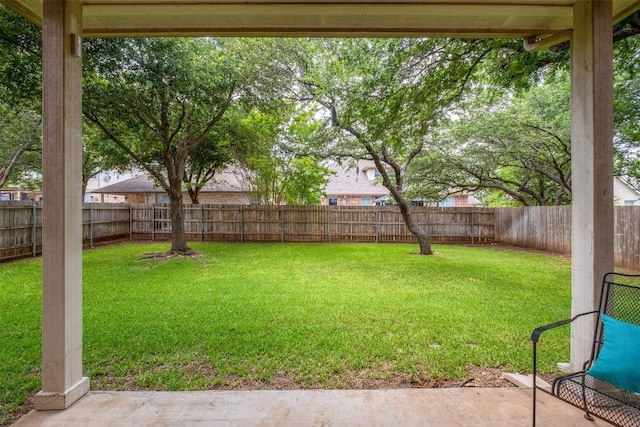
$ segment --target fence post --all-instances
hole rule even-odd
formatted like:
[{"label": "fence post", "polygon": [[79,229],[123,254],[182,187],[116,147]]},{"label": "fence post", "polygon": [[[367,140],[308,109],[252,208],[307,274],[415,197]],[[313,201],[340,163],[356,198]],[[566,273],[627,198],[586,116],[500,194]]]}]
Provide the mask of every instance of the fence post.
[{"label": "fence post", "polygon": [[151,209],[151,225],[152,241],[155,241],[155,206],[152,206]]},{"label": "fence post", "polygon": [[90,244],[90,248],[93,248],[94,246],[93,226],[93,204],[90,204],[89,217],[89,231],[90,237],[89,235]]},{"label": "fence post", "polygon": [[37,229],[36,220],[37,208],[35,203],[33,204],[32,205],[32,257],[36,257],[37,251]]},{"label": "fence post", "polygon": [[375,232],[375,242],[378,243],[379,241],[379,227],[380,227],[379,223],[379,219],[380,215],[377,205],[374,208]]},{"label": "fence post", "polygon": [[427,221],[428,221],[427,216],[427,208],[425,207],[423,207],[423,217],[424,231],[428,236],[428,232]]},{"label": "fence post", "polygon": [[240,211],[241,216],[240,233],[240,242],[243,243],[244,241],[244,205],[240,205],[241,209],[241,213]]},{"label": "fence post", "polygon": [[285,227],[284,222],[284,206],[282,205],[280,205],[280,222],[281,240],[282,244],[284,241],[284,236],[285,232],[284,227]]},{"label": "fence post", "polygon": [[200,241],[202,242],[204,239],[204,207],[201,203],[200,207],[200,211],[201,215],[200,220]]},{"label": "fence post", "polygon": [[130,241],[132,241],[133,229],[133,220],[132,215],[133,217],[133,212],[132,205],[129,205],[129,231]]},{"label": "fence post", "polygon": [[331,206],[327,206],[328,212],[328,217],[327,215],[328,221],[328,242],[331,243],[332,239],[332,223],[331,218],[332,220],[331,213]]},{"label": "fence post", "polygon": [[474,245],[474,213],[475,209],[473,207],[471,210],[471,244]]}]

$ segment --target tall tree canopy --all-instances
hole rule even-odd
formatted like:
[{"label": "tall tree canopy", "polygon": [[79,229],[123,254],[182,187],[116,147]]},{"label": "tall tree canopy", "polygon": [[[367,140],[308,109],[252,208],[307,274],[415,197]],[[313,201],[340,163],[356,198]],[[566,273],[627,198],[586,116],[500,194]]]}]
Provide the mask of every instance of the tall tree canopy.
[{"label": "tall tree canopy", "polygon": [[41,171],[41,33],[38,28],[5,6],[0,3],[0,188],[9,181],[25,187],[32,186],[31,177]]},{"label": "tall tree canopy", "polygon": [[171,253],[189,253],[183,222],[183,182],[186,175],[189,156],[212,137],[212,132],[219,124],[227,111],[241,96],[256,70],[242,65],[239,55],[239,42],[235,40],[203,39],[156,39],[93,40],[87,47],[83,110],[86,117],[95,125],[121,150],[128,154],[135,165],[148,171],[154,179],[168,194],[171,206],[172,236]]},{"label": "tall tree canopy", "polygon": [[321,106],[330,124],[336,130],[333,144],[321,148],[332,157],[367,158],[373,160],[380,174],[382,182],[398,205],[408,227],[418,240],[421,254],[432,254],[429,236],[411,213],[411,201],[406,195],[405,176],[411,163],[424,149],[429,134],[470,85],[482,60],[491,50],[489,43],[448,39],[347,39],[343,40],[324,40],[313,43],[306,50],[308,55],[302,66],[304,73],[300,78],[301,98],[314,101]]},{"label": "tall tree canopy", "polygon": [[616,43],[614,54],[614,113],[615,135],[614,139],[615,155],[615,175],[624,179],[637,189],[640,189],[640,58],[640,38],[634,37]]},{"label": "tall tree canopy", "polygon": [[[538,54],[518,52],[518,48],[510,42],[505,42],[499,54],[494,56],[486,68],[484,90],[475,90],[468,101],[434,137],[434,145],[429,154],[421,157],[413,170],[409,181],[422,197],[440,198],[449,191],[473,191],[484,196],[488,203],[494,205],[540,205],[569,204],[571,199],[571,144],[568,46],[560,46]],[[640,94],[637,76],[640,69],[639,38],[630,36],[636,33],[639,18],[635,15],[616,27],[614,37],[614,55],[615,173],[637,187],[640,182],[640,131],[638,126]]]},{"label": "tall tree canopy", "polygon": [[504,94],[497,100],[490,101],[476,95],[472,102],[453,114],[449,127],[444,127],[435,137],[432,149],[418,160],[409,180],[421,196],[428,197],[453,191],[468,191],[487,195],[489,201],[498,205],[512,204],[527,205],[553,205],[568,204],[571,199],[571,155],[569,93],[569,82],[566,73],[561,73],[554,78],[515,95],[510,93]]},{"label": "tall tree canopy", "polygon": [[283,91],[289,88],[288,73],[282,62],[277,60],[276,50],[277,44],[268,39],[158,38],[152,39],[91,40],[87,45],[83,106],[84,116],[102,131],[114,146],[128,155],[133,165],[147,170],[153,178],[168,194],[171,208],[172,234],[172,253],[189,253],[183,222],[183,183],[195,202],[199,190],[228,159],[229,144],[233,143],[228,131],[241,112],[278,102]]}]

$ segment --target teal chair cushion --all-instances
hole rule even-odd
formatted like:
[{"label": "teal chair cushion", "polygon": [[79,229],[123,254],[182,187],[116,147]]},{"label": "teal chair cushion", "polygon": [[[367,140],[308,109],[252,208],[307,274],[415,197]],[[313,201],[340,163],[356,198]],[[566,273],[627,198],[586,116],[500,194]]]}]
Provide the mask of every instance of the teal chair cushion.
[{"label": "teal chair cushion", "polygon": [[604,329],[604,344],[595,362],[586,373],[597,379],[608,382],[622,388],[640,393],[640,326],[618,320],[606,315],[601,315]]}]

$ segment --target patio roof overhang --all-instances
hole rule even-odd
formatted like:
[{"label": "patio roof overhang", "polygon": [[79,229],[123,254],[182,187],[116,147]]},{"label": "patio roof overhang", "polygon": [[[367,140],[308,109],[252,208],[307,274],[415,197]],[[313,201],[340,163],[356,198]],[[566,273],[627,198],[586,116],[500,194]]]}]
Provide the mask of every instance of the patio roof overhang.
[{"label": "patio roof overhang", "polygon": [[[82,33],[84,37],[173,36],[374,36],[394,37],[401,36],[491,38],[545,38],[574,28],[573,8],[575,0],[367,0],[83,0],[82,5]],[[6,4],[38,25],[43,25],[43,0],[3,0]],[[613,24],[640,9],[640,0],[614,0],[613,5]]]},{"label": "patio roof overhang", "polygon": [[[526,39],[530,48],[545,48],[565,40],[571,40],[572,90],[572,310],[574,314],[592,310],[596,305],[602,275],[613,268],[613,128],[612,25],[640,9],[640,0],[349,0],[279,0],[0,0],[43,28],[43,171],[45,199],[43,221],[43,391],[34,398],[37,409],[65,409],[89,390],[89,381],[82,376],[82,220],[80,188],[82,140],[81,111],[81,61],[78,48],[79,37],[181,36],[429,36],[493,38],[506,37]],[[593,320],[572,324],[571,341],[571,365],[576,368],[589,358]]]}]

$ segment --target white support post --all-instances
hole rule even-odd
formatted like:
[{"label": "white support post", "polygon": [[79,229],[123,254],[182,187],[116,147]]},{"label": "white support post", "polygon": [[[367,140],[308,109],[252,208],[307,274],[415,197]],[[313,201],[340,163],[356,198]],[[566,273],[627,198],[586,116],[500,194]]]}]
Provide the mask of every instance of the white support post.
[{"label": "white support post", "polygon": [[[574,27],[571,53],[572,81],[572,315],[597,309],[602,276],[613,269],[614,210],[613,205],[613,89],[612,66],[612,0],[579,0],[574,5]],[[582,369],[584,362],[589,359],[595,319],[585,317],[571,326],[571,363],[567,370],[574,371]]]},{"label": "white support post", "polygon": [[35,408],[39,410],[66,409],[89,390],[88,378],[83,377],[82,354],[82,222],[81,171],[82,136],[81,121],[81,81],[82,65],[80,55],[82,4],[77,0],[44,0],[43,5],[43,241],[43,303],[42,390],[34,398]]}]

